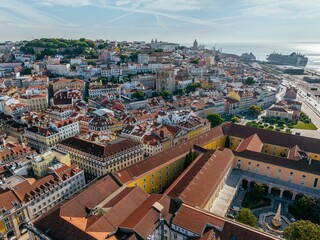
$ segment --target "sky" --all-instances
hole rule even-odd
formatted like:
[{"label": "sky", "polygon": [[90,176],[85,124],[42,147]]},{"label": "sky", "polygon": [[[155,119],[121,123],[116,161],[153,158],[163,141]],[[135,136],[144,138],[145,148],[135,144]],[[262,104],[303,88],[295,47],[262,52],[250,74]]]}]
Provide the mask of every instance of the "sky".
[{"label": "sky", "polygon": [[320,41],[320,0],[0,0],[0,41],[11,40],[30,40],[34,38],[49,37],[59,37],[77,39],[82,37],[94,39],[125,40],[129,41],[136,40],[142,40],[150,42],[153,37],[159,40],[187,44],[191,44],[195,38],[201,43],[242,42],[246,43],[255,42],[315,42]]}]

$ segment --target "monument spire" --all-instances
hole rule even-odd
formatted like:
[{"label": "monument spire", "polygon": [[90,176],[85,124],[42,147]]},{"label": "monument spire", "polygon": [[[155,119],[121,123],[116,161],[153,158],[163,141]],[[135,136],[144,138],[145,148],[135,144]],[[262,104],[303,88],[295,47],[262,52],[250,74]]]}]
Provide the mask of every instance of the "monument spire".
[{"label": "monument spire", "polygon": [[280,203],[276,214],[272,220],[272,224],[276,227],[280,227],[282,225],[281,212],[281,203]]}]

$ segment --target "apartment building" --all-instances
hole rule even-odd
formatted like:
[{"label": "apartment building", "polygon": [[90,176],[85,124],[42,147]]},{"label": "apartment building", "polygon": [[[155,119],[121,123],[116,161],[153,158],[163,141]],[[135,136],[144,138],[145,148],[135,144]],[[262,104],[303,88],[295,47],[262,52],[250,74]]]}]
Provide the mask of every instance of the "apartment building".
[{"label": "apartment building", "polygon": [[18,238],[21,236],[21,232],[26,232],[24,225],[29,220],[28,215],[26,207],[24,206],[22,202],[15,194],[12,190],[8,189],[1,189],[0,198],[0,239],[7,239]]},{"label": "apartment building", "polygon": [[59,133],[59,141],[61,141],[67,138],[75,136],[79,134],[80,132],[80,127],[79,122],[74,119],[70,118],[67,119],[53,122],[50,126],[51,129]]},{"label": "apartment building", "polygon": [[47,151],[42,154],[35,157],[33,159],[31,163],[32,165],[32,169],[35,176],[35,177],[40,178],[46,176],[49,172],[49,168],[54,165],[58,163],[56,162],[62,163],[68,166],[72,165],[71,164],[71,160],[69,154],[64,152],[59,151],[56,149],[52,149],[49,151]]},{"label": "apartment building", "polygon": [[23,95],[19,97],[19,99],[21,103],[26,105],[30,111],[42,112],[46,111],[46,110],[48,106],[48,96],[44,94],[39,94],[37,95]]},{"label": "apartment building", "polygon": [[53,91],[55,92],[59,90],[65,89],[72,90],[74,89],[83,91],[84,89],[84,85],[85,85],[83,80],[81,79],[72,79],[60,78],[58,79],[54,79],[52,84],[53,86]]},{"label": "apartment building", "polygon": [[142,144],[131,140],[119,138],[111,142],[104,144],[100,144],[83,139],[75,137],[71,137],[62,141],[58,146],[59,150],[66,152],[70,154],[71,162],[76,164],[85,171],[87,179],[91,180],[106,173],[111,172],[115,172],[127,167],[142,160],[143,160],[144,151],[143,150]]},{"label": "apartment building", "polygon": [[25,130],[25,135],[28,145],[34,149],[41,152],[49,149],[55,146],[60,140],[60,136],[59,132],[56,131],[49,128],[40,127],[34,126],[30,127]]}]

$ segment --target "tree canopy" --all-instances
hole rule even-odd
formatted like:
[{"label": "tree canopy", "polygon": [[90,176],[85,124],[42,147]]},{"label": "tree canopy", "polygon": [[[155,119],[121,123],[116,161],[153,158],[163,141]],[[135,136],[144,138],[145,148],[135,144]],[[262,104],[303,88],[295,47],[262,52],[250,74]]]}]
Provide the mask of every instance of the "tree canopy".
[{"label": "tree canopy", "polygon": [[137,90],[132,96],[135,98],[137,98],[139,100],[143,99],[145,96],[145,92],[141,90]]},{"label": "tree canopy", "polygon": [[316,223],[319,223],[319,219],[317,205],[317,201],[314,197],[305,195],[295,200],[295,202],[290,207],[291,210],[293,215],[298,219],[309,220]]},{"label": "tree canopy", "polygon": [[164,99],[166,99],[166,100],[171,98],[172,94],[168,91],[166,90],[162,90],[164,91],[160,92],[160,96]]},{"label": "tree canopy", "polygon": [[240,122],[240,118],[239,118],[236,116],[232,116],[231,121],[233,123],[239,123]]},{"label": "tree canopy", "polygon": [[254,227],[258,227],[257,219],[250,209],[248,208],[243,208],[238,212],[240,213],[236,216],[235,220],[244,224]]},{"label": "tree canopy", "polygon": [[201,86],[201,84],[199,83],[193,83],[189,84],[186,88],[186,92],[194,92],[197,88]]},{"label": "tree canopy", "polygon": [[285,228],[283,233],[285,238],[285,239],[292,240],[315,240],[319,239],[320,233],[320,225],[312,223],[311,221],[307,220],[299,220],[295,222],[290,224],[289,226]]},{"label": "tree canopy", "polygon": [[248,114],[252,116],[256,116],[260,115],[263,110],[260,106],[254,105],[252,105],[248,110]]},{"label": "tree canopy", "polygon": [[209,114],[207,117],[207,118],[210,122],[211,123],[211,127],[215,127],[221,124],[225,121],[221,116],[222,115],[216,114]]},{"label": "tree canopy", "polygon": [[253,196],[256,201],[260,201],[263,197],[265,192],[265,188],[263,184],[259,183],[256,183],[253,188],[252,193]]},{"label": "tree canopy", "polygon": [[247,85],[253,85],[255,82],[253,77],[247,77],[247,79],[243,82]]}]

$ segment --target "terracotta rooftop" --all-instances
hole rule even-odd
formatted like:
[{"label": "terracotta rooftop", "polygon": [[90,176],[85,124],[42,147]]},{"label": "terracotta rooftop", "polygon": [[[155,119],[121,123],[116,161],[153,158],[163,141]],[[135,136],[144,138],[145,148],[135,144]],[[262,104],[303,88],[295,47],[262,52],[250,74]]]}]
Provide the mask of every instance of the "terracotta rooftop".
[{"label": "terracotta rooftop", "polygon": [[[164,195],[156,194],[152,194],[127,218],[119,225],[120,228],[133,230],[135,232],[143,239],[147,239],[148,236],[158,227],[160,215],[169,222],[169,220],[176,209],[174,206],[176,206],[168,196]],[[164,208],[160,211],[154,207],[155,202],[159,204]]]},{"label": "terracotta rooftop", "polygon": [[201,210],[190,206],[185,204],[183,204],[180,208],[178,212],[173,220],[172,224],[179,226],[192,232],[200,236],[201,236],[207,225],[209,224],[220,229],[224,228],[225,220],[221,217],[219,217]]},{"label": "terracotta rooftop", "polygon": [[115,143],[111,143],[106,146],[105,146],[82,139],[76,137],[72,137],[64,140],[60,143],[61,146],[65,146],[73,148],[89,154],[91,154],[100,157],[108,157],[114,154],[116,154],[139,145],[140,143],[127,139],[120,140]]},{"label": "terracotta rooftop", "polygon": [[122,186],[116,181],[115,181],[111,175],[107,175],[107,176],[100,180],[96,182],[88,188],[78,194],[78,195],[61,206],[60,211],[60,216],[70,220],[70,221],[74,218],[85,218],[87,215],[86,208],[89,209],[93,208],[104,200],[112,194]]},{"label": "terracotta rooftop", "polygon": [[291,148],[297,144],[300,148],[300,149],[307,152],[318,153],[320,154],[320,148],[318,147],[320,144],[320,139],[312,138],[279,132],[266,130],[252,127],[244,126],[236,124],[226,124],[224,128],[227,135],[242,138],[246,138],[253,135],[253,134],[257,134],[260,139],[264,144],[269,143],[278,146],[282,146],[287,148]]},{"label": "terracotta rooftop", "polygon": [[0,211],[3,208],[7,211],[15,207],[13,203],[20,204],[20,200],[18,198],[13,192],[14,191],[8,191],[0,193]]},{"label": "terracotta rooftop", "polygon": [[245,150],[241,152],[235,152],[234,150],[234,155],[237,156],[246,158],[254,160],[259,162],[263,162],[272,165],[279,166],[292,169],[299,171],[302,171],[318,175],[320,171],[320,162],[316,160],[312,161],[309,165],[309,160],[305,159],[295,160],[297,159],[291,159],[283,157],[280,157],[268,154],[250,151],[249,150]]},{"label": "terracotta rooftop", "polygon": [[222,125],[212,129],[190,140],[184,142],[158,154],[137,163],[116,173],[116,175],[120,181],[124,183],[128,182],[141,175],[145,174],[149,171],[154,170],[159,167],[168,162],[173,161],[180,159],[186,155],[193,147],[193,145],[203,146],[210,142],[214,139],[217,139],[223,136]]},{"label": "terracotta rooftop", "polygon": [[238,147],[237,147],[236,151],[238,151],[240,152],[244,150],[248,150],[252,151],[261,152],[263,145],[263,144],[257,134],[253,134],[253,135],[242,140]]},{"label": "terracotta rooftop", "polygon": [[190,205],[199,207],[204,208],[219,185],[222,179],[226,174],[232,166],[234,155],[230,149],[224,148],[226,149],[218,149],[215,151],[208,151],[204,153],[199,155],[191,164],[175,181],[167,190],[165,193],[169,196],[173,198],[178,198],[184,202]]}]

